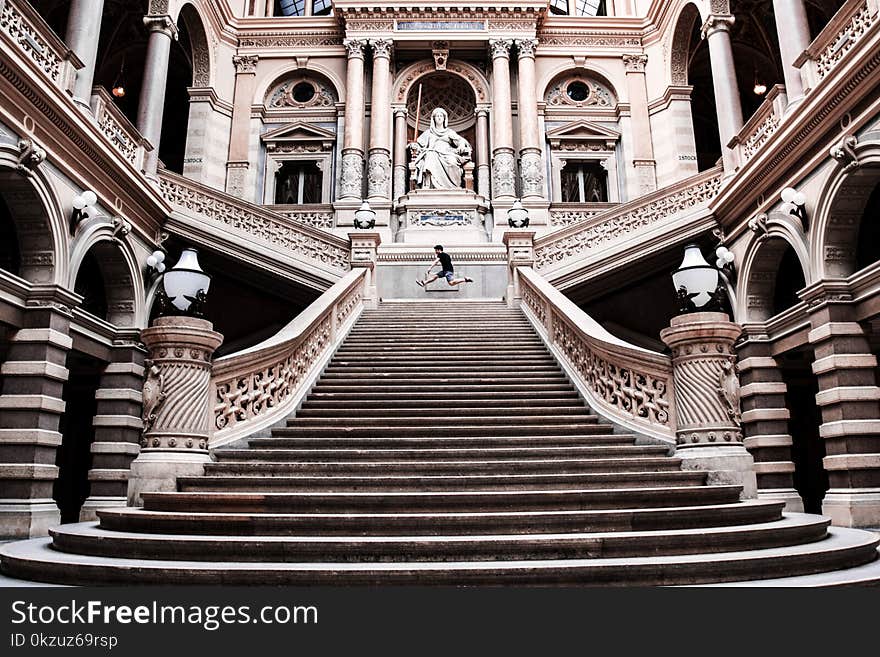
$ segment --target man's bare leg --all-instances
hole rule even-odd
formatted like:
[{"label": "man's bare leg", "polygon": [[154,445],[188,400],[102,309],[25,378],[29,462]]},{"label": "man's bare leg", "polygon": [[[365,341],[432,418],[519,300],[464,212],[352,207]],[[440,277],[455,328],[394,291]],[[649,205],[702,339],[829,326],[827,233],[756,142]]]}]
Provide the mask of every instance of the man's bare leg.
[{"label": "man's bare leg", "polygon": [[423,280],[417,280],[416,283],[422,287],[423,287],[439,278],[438,274],[432,274]]},{"label": "man's bare leg", "polygon": [[449,286],[456,286],[465,283],[474,282],[474,279],[467,277],[462,278],[449,280],[448,281]]}]

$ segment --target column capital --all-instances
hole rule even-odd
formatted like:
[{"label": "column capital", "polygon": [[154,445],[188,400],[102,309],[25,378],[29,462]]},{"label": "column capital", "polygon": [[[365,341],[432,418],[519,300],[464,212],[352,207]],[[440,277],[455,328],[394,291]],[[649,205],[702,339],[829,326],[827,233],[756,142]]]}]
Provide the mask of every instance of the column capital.
[{"label": "column capital", "polygon": [[405,106],[396,106],[392,108],[394,118],[406,118],[408,113],[408,108]]},{"label": "column capital", "polygon": [[626,73],[630,73],[634,72],[639,73],[644,73],[648,58],[647,54],[625,54],[621,56],[625,66]]},{"label": "column capital", "polygon": [[369,44],[373,50],[373,55],[374,59],[379,58],[386,58],[390,59],[393,48],[393,40],[389,38],[380,38],[376,39],[370,39]]},{"label": "column capital", "polygon": [[143,23],[149,32],[159,32],[164,34],[175,40],[178,40],[178,30],[174,21],[169,15],[148,15],[143,18]]},{"label": "column capital", "polygon": [[484,106],[478,106],[475,110],[475,117],[479,118],[483,117],[488,118],[490,111],[488,107]]},{"label": "column capital", "polygon": [[519,59],[531,58],[535,59],[535,50],[538,44],[538,39],[515,39],[514,43],[517,49]]},{"label": "column capital", "polygon": [[256,66],[259,59],[259,55],[235,55],[232,59],[236,70],[236,74],[255,74],[256,70]]},{"label": "column capital", "polygon": [[735,19],[733,15],[727,14],[712,14],[706,20],[701,29],[701,38],[705,39],[720,31],[730,32],[731,27],[734,25]]},{"label": "column capital", "polygon": [[364,60],[364,50],[368,43],[368,39],[352,38],[346,38],[343,42],[347,52],[348,59],[359,58]]},{"label": "column capital", "polygon": [[513,39],[490,39],[488,43],[492,58],[494,59],[501,58],[509,59],[510,55],[510,49],[513,44]]}]

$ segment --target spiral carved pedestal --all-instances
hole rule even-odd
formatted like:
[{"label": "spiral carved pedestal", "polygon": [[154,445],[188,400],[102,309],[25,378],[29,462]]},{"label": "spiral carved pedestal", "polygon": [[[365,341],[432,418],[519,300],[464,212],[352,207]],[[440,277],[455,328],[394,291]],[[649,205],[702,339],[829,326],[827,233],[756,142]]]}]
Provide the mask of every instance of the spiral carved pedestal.
[{"label": "spiral carved pedestal", "polygon": [[676,455],[683,460],[682,468],[711,471],[709,483],[729,483],[743,486],[743,498],[753,498],[758,495],[753,458],[744,447],[741,425],[740,394],[735,352],[733,346],[742,329],[723,313],[699,312],[673,317],[670,326],[661,332],[661,338],[672,350],[677,426],[677,442]]},{"label": "spiral carved pedestal", "polygon": [[143,409],[144,431],[139,455],[132,464],[128,487],[128,504],[133,507],[141,504],[141,492],[175,491],[177,477],[203,474],[204,463],[211,460],[208,449],[210,429],[212,355],[223,341],[223,336],[212,330],[212,323],[202,319],[175,316],[157,318],[151,327],[142,331],[142,339],[148,348],[150,356],[145,363],[144,404]]}]

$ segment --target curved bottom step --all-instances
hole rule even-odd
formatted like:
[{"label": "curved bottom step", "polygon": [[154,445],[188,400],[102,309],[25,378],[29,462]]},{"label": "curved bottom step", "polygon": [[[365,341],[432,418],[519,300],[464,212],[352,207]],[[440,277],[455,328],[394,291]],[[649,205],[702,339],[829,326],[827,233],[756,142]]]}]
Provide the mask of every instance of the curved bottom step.
[{"label": "curved bottom step", "polygon": [[[871,564],[876,567],[878,538],[869,532],[832,527],[826,540],[791,547],[700,555],[629,558],[435,563],[430,562],[378,563],[211,563],[192,561],[152,561],[86,556],[62,553],[52,549],[50,539],[36,539],[8,544],[0,548],[3,572],[13,577],[67,584],[338,585],[589,585],[615,586],[684,585],[735,582],[774,578],[781,587],[787,580],[797,584],[797,578],[828,572],[827,585],[833,584],[837,575],[846,580],[846,570]],[[880,580],[880,567],[860,574],[862,582]]]}]

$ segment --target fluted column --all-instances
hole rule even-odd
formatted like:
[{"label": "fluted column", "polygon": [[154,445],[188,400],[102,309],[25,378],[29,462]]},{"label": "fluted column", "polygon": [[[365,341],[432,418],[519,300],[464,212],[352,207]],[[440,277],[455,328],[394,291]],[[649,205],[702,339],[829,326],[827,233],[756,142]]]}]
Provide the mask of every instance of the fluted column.
[{"label": "fluted column", "polygon": [[538,42],[534,39],[516,40],[518,55],[518,104],[520,131],[520,157],[522,192],[523,198],[544,198],[544,165],[542,156],[541,139],[538,122],[535,62],[535,48]]},{"label": "fluted column", "polygon": [[477,192],[486,198],[491,196],[490,186],[491,174],[489,160],[490,162],[489,128],[489,109],[486,107],[477,107],[476,111],[475,146],[476,153],[477,185]]},{"label": "fluted column", "polygon": [[143,393],[143,411],[144,431],[139,455],[132,464],[128,485],[128,504],[133,507],[142,503],[141,493],[176,490],[176,477],[182,475],[196,476],[203,473],[205,463],[209,461],[208,442],[210,435],[212,401],[211,392],[212,355],[222,342],[222,335],[214,331],[211,323],[203,319],[174,316],[157,318],[150,327],[142,332],[142,340],[149,350],[149,358],[145,363],[146,372]]},{"label": "fluted column", "polygon": [[786,92],[789,105],[801,99],[805,93],[800,69],[795,67],[794,63],[807,48],[811,41],[806,11],[803,0],[773,0],[773,4],[781,55]]},{"label": "fluted column", "polygon": [[171,42],[177,39],[178,32],[173,20],[167,15],[148,15],[143,20],[149,34],[147,51],[137,119],[137,127],[145,139],[153,145],[153,149],[145,154],[144,169],[147,175],[155,175],[157,169],[166,91]]},{"label": "fluted column", "polygon": [[104,0],[72,0],[68,16],[68,22],[65,41],[69,48],[77,55],[84,65],[78,72],[74,89],[74,99],[79,105],[89,106],[93,86],[100,30],[104,4]]},{"label": "fluted column", "polygon": [[368,196],[371,201],[390,201],[391,165],[391,145],[390,122],[391,84],[390,61],[392,50],[392,41],[388,39],[378,39],[370,41],[373,51],[373,65],[370,134],[370,145],[368,167]]},{"label": "fluted column", "polygon": [[633,150],[633,165],[637,175],[639,193],[643,195],[652,192],[657,188],[656,171],[646,84],[645,69],[648,59],[647,55],[623,55],[632,119],[631,123]]},{"label": "fluted column", "polygon": [[725,173],[732,173],[736,166],[733,152],[728,146],[732,138],[738,134],[743,126],[743,120],[730,35],[730,29],[735,21],[733,15],[711,15],[702,27],[702,37],[708,40],[719,130]]},{"label": "fluted column", "polygon": [[367,41],[358,39],[345,39],[345,45],[348,53],[347,64],[347,76],[346,123],[343,143],[342,162],[339,187],[339,195],[340,199],[357,200],[362,198],[364,161],[363,140],[363,128],[365,108],[364,75],[364,48]]},{"label": "fluted column", "polygon": [[248,195],[247,184],[249,168],[250,130],[250,110],[256,85],[256,68],[259,59],[257,55],[232,56],[236,72],[230,142],[227,163],[227,171],[225,191],[232,195],[253,201],[253,190]]},{"label": "fluted column", "polygon": [[515,182],[515,156],[513,147],[512,116],[509,64],[510,50],[513,41],[509,39],[494,39],[489,41],[493,64],[492,94],[493,102],[492,110],[493,140],[492,160],[493,198],[504,198],[513,199],[516,193]]},{"label": "fluted column", "polygon": [[406,194],[407,164],[406,158],[407,140],[407,108],[404,106],[394,108],[393,112],[394,118],[393,174],[393,194],[392,200],[396,202],[400,197]]}]

